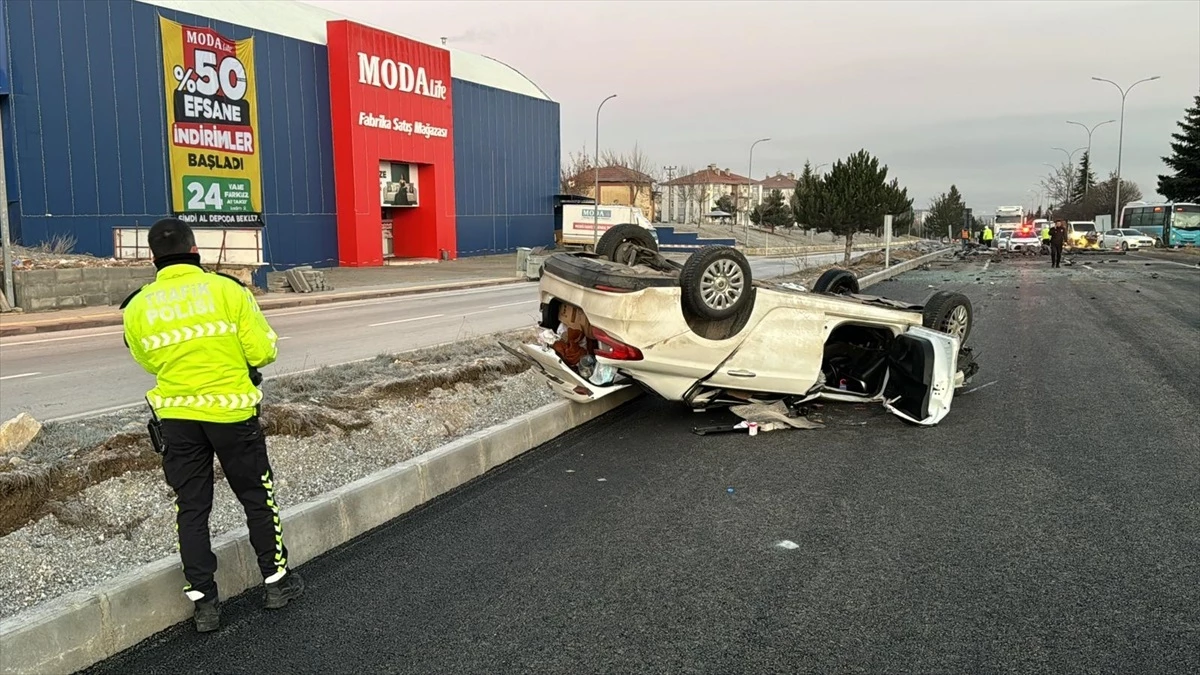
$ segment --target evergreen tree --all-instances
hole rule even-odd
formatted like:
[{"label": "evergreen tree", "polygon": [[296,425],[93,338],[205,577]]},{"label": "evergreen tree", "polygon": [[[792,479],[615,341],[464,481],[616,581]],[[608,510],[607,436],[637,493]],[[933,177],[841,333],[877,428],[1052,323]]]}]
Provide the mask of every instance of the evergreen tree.
[{"label": "evergreen tree", "polygon": [[835,163],[827,174],[817,177],[807,165],[798,183],[793,205],[797,222],[845,238],[844,264],[850,264],[854,233],[880,231],[885,214],[893,214],[901,227],[906,218],[911,218],[912,201],[896,179],[887,180],[888,168],[864,149]]},{"label": "evergreen tree", "polygon": [[952,185],[948,193],[943,193],[932,201],[925,222],[928,229],[940,236],[942,233],[951,232],[955,237],[964,225],[965,213],[965,204],[956,185]]},{"label": "evergreen tree", "polygon": [[1157,191],[1169,200],[1183,202],[1200,202],[1200,93],[1195,98],[1194,105],[1185,112],[1185,117],[1177,124],[1182,131],[1172,134],[1172,156],[1162,159],[1174,172],[1173,176],[1159,175]]},{"label": "evergreen tree", "polygon": [[1072,186],[1071,203],[1078,203],[1083,201],[1085,195],[1090,194],[1091,189],[1095,188],[1096,184],[1096,178],[1091,166],[1089,154],[1086,150],[1082,157],[1078,171]]}]

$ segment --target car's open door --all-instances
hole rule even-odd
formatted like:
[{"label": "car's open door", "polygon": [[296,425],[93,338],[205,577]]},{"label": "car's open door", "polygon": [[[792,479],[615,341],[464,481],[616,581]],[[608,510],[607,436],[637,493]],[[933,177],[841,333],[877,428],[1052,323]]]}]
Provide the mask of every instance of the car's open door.
[{"label": "car's open door", "polygon": [[889,376],[885,391],[884,405],[888,411],[909,422],[926,426],[936,425],[947,415],[950,409],[956,382],[958,343],[956,338],[948,334],[920,327],[912,327],[894,341],[889,358]]},{"label": "car's open door", "polygon": [[580,403],[587,403],[629,386],[628,382],[605,385],[598,385],[586,380],[564,363],[553,349],[533,344],[522,344],[515,348],[500,342],[502,348],[528,363],[546,379],[554,390],[565,398]]}]

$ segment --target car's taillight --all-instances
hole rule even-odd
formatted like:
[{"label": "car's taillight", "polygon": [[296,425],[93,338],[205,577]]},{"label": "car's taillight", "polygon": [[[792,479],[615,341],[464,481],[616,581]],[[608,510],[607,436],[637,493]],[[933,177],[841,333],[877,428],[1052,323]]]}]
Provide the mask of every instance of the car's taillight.
[{"label": "car's taillight", "polygon": [[601,330],[593,326],[592,333],[599,345],[594,355],[612,360],[627,361],[638,361],[643,359],[642,353],[636,348],[624,343]]},{"label": "car's taillight", "polygon": [[603,285],[595,285],[594,289],[605,292],[620,293],[628,293],[632,292],[632,289],[628,289],[609,286]]}]

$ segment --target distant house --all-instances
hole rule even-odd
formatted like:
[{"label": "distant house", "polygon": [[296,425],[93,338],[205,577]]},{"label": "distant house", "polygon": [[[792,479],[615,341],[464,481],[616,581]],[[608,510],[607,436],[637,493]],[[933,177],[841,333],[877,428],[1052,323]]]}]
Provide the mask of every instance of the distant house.
[{"label": "distant house", "polygon": [[793,171],[785,173],[778,173],[772,176],[769,176],[758,183],[756,187],[757,194],[755,198],[755,203],[759,203],[773,190],[780,190],[786,202],[790,202],[790,200],[795,191],[797,182],[797,178]]},{"label": "distant house", "polygon": [[754,187],[758,182],[725,169],[721,169],[711,163],[707,168],[669,181],[662,185],[662,196],[663,222],[698,223],[716,209],[716,201],[725,194],[734,196],[739,208],[738,221],[742,220],[747,210],[746,205],[754,194]]},{"label": "distant house", "polygon": [[569,179],[567,185],[572,194],[594,198],[597,176],[599,180],[600,197],[597,201],[602,204],[637,206],[649,220],[655,221],[655,181],[651,176],[622,166],[606,166],[598,169],[588,169]]}]

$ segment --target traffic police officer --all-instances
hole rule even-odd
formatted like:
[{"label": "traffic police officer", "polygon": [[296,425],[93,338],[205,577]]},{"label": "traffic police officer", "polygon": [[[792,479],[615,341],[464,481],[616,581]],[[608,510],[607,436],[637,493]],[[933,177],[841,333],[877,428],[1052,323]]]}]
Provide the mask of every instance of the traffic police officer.
[{"label": "traffic police officer", "polygon": [[982,238],[985,247],[991,248],[994,235],[990,225],[986,225],[983,231]]},{"label": "traffic police officer", "polygon": [[1063,248],[1066,240],[1066,222],[1061,219],[1057,219],[1051,232],[1050,243],[1050,248],[1052,268],[1059,268],[1061,265]]},{"label": "traffic police officer", "polygon": [[1049,249],[1051,242],[1051,230],[1050,226],[1047,222],[1043,227],[1040,233],[1041,244],[1043,248]]},{"label": "traffic police officer", "polygon": [[134,292],[122,305],[125,341],[135,361],[156,378],[156,385],[146,397],[160,426],[165,479],[174,491],[179,548],[187,583],[184,594],[195,603],[194,621],[197,630],[204,633],[219,628],[219,597],[214,575],[218,562],[211,549],[208,523],[213,497],[215,452],[229,484],[245,510],[250,538],[266,587],[265,608],[278,609],[303,593],[303,581],[297,573],[289,570],[264,434],[258,418],[261,377],[256,370],[275,361],[277,336],[269,326],[250,290],[232,277],[203,270],[193,231],[177,218],[167,218],[154,223],[147,236],[157,272],[155,281]]}]

